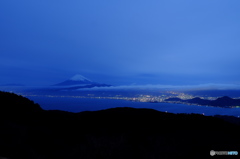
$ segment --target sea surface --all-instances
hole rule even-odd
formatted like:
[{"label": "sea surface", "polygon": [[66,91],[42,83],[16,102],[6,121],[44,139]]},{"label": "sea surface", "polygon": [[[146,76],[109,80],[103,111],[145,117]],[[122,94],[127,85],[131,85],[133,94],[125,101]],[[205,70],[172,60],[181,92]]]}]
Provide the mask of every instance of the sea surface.
[{"label": "sea surface", "polygon": [[219,115],[226,115],[240,117],[240,108],[224,108],[212,107],[192,105],[179,104],[165,103],[158,103],[136,102],[123,100],[111,99],[105,99],[87,98],[83,98],[61,97],[49,97],[29,96],[24,96],[37,103],[44,109],[47,110],[62,110],[72,112],[93,111],[106,109],[110,108],[121,107],[145,108],[149,108],[154,109],[160,111],[174,113],[190,113],[203,114],[208,116]]}]

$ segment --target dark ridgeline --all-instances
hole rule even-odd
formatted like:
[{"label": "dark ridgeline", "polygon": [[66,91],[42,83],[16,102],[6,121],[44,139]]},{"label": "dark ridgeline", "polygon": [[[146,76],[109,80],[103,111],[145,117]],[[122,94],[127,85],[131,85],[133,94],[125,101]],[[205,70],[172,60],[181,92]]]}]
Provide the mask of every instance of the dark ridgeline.
[{"label": "dark ridgeline", "polygon": [[171,158],[203,158],[210,157],[209,150],[230,150],[240,152],[240,139],[239,137],[240,131],[239,127],[240,121],[233,117],[227,119],[233,121],[237,124],[230,123],[222,119],[194,114],[179,114],[165,113],[150,109],[120,108],[114,108],[100,111],[73,113],[63,111],[55,110],[50,111],[42,110],[39,105],[23,97],[10,93],[0,92],[0,158],[4,157],[8,159],[17,159],[21,158],[28,159],[54,159],[52,158],[77,159],[148,159]]},{"label": "dark ridgeline", "polygon": [[223,97],[218,98],[215,100],[208,100],[202,99],[198,97],[191,99],[187,100],[183,100],[179,98],[171,98],[164,100],[168,102],[170,102],[168,101],[173,102],[179,102],[193,104],[204,105],[220,107],[227,107],[236,106],[240,106],[240,99],[233,99],[227,96],[223,96]]}]

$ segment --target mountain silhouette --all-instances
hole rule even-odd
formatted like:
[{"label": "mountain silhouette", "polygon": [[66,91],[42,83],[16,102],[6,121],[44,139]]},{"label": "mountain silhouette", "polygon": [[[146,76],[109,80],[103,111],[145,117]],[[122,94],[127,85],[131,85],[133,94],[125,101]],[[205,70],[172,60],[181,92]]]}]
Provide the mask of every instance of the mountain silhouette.
[{"label": "mountain silhouette", "polygon": [[21,96],[12,93],[0,92],[0,129],[0,158],[15,159],[23,158],[26,159],[49,159],[56,158],[67,159],[71,158],[92,159],[129,159],[136,158],[140,159],[173,158],[208,158],[210,150],[232,150],[239,151],[240,138],[239,119],[233,117],[227,118],[229,122],[235,120],[235,124],[224,121],[225,117],[221,116],[222,119],[213,117],[196,114],[176,114],[161,112],[152,109],[120,108],[114,108],[97,111],[89,111],[74,113],[57,110],[44,110],[37,104]]},{"label": "mountain silhouette", "polygon": [[43,111],[41,107],[37,104],[36,104],[28,99],[24,97],[17,95],[13,93],[2,92],[0,91],[1,102],[0,113],[1,114],[10,114],[15,112],[20,114],[21,113],[31,113]]},{"label": "mountain silhouette", "polygon": [[170,98],[165,100],[165,101],[176,102],[180,102],[192,104],[205,105],[221,107],[227,107],[236,106],[240,106],[240,99],[233,99],[227,96],[223,96],[223,97],[218,98],[215,100],[208,100],[202,99],[198,97],[192,99],[184,100],[183,100],[179,98]]},{"label": "mountain silhouette", "polygon": [[219,98],[213,101],[212,100],[210,104],[213,106],[239,106],[240,104],[240,100],[238,99],[233,99],[227,96],[226,96]]}]

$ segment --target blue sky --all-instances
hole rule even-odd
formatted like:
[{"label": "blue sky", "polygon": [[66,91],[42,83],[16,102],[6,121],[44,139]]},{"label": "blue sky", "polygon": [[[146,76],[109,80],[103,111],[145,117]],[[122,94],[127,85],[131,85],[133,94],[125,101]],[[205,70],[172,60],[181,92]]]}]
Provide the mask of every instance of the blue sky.
[{"label": "blue sky", "polygon": [[43,0],[39,1],[25,0],[21,1],[13,0],[1,0],[0,5],[0,64],[1,84],[10,83],[36,84],[49,85],[60,82],[78,73],[96,81],[113,84],[166,84],[177,85],[215,83],[240,84],[240,28],[240,1],[236,0],[203,0],[199,1],[185,0],[154,0],[150,1],[138,0],[123,0],[119,1],[105,0],[74,0],[70,1],[62,0]]}]

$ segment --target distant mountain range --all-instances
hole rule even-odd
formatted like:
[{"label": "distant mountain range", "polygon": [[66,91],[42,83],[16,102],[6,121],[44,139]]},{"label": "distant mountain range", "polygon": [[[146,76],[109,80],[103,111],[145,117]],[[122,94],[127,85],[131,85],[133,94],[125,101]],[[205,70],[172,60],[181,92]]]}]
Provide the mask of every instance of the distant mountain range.
[{"label": "distant mountain range", "polygon": [[225,96],[223,97],[218,98],[215,100],[208,100],[202,99],[198,97],[191,99],[187,100],[183,100],[179,98],[170,98],[165,100],[165,101],[170,102],[177,102],[193,104],[203,105],[214,106],[225,107],[240,106],[240,99],[233,99],[227,96]]}]

